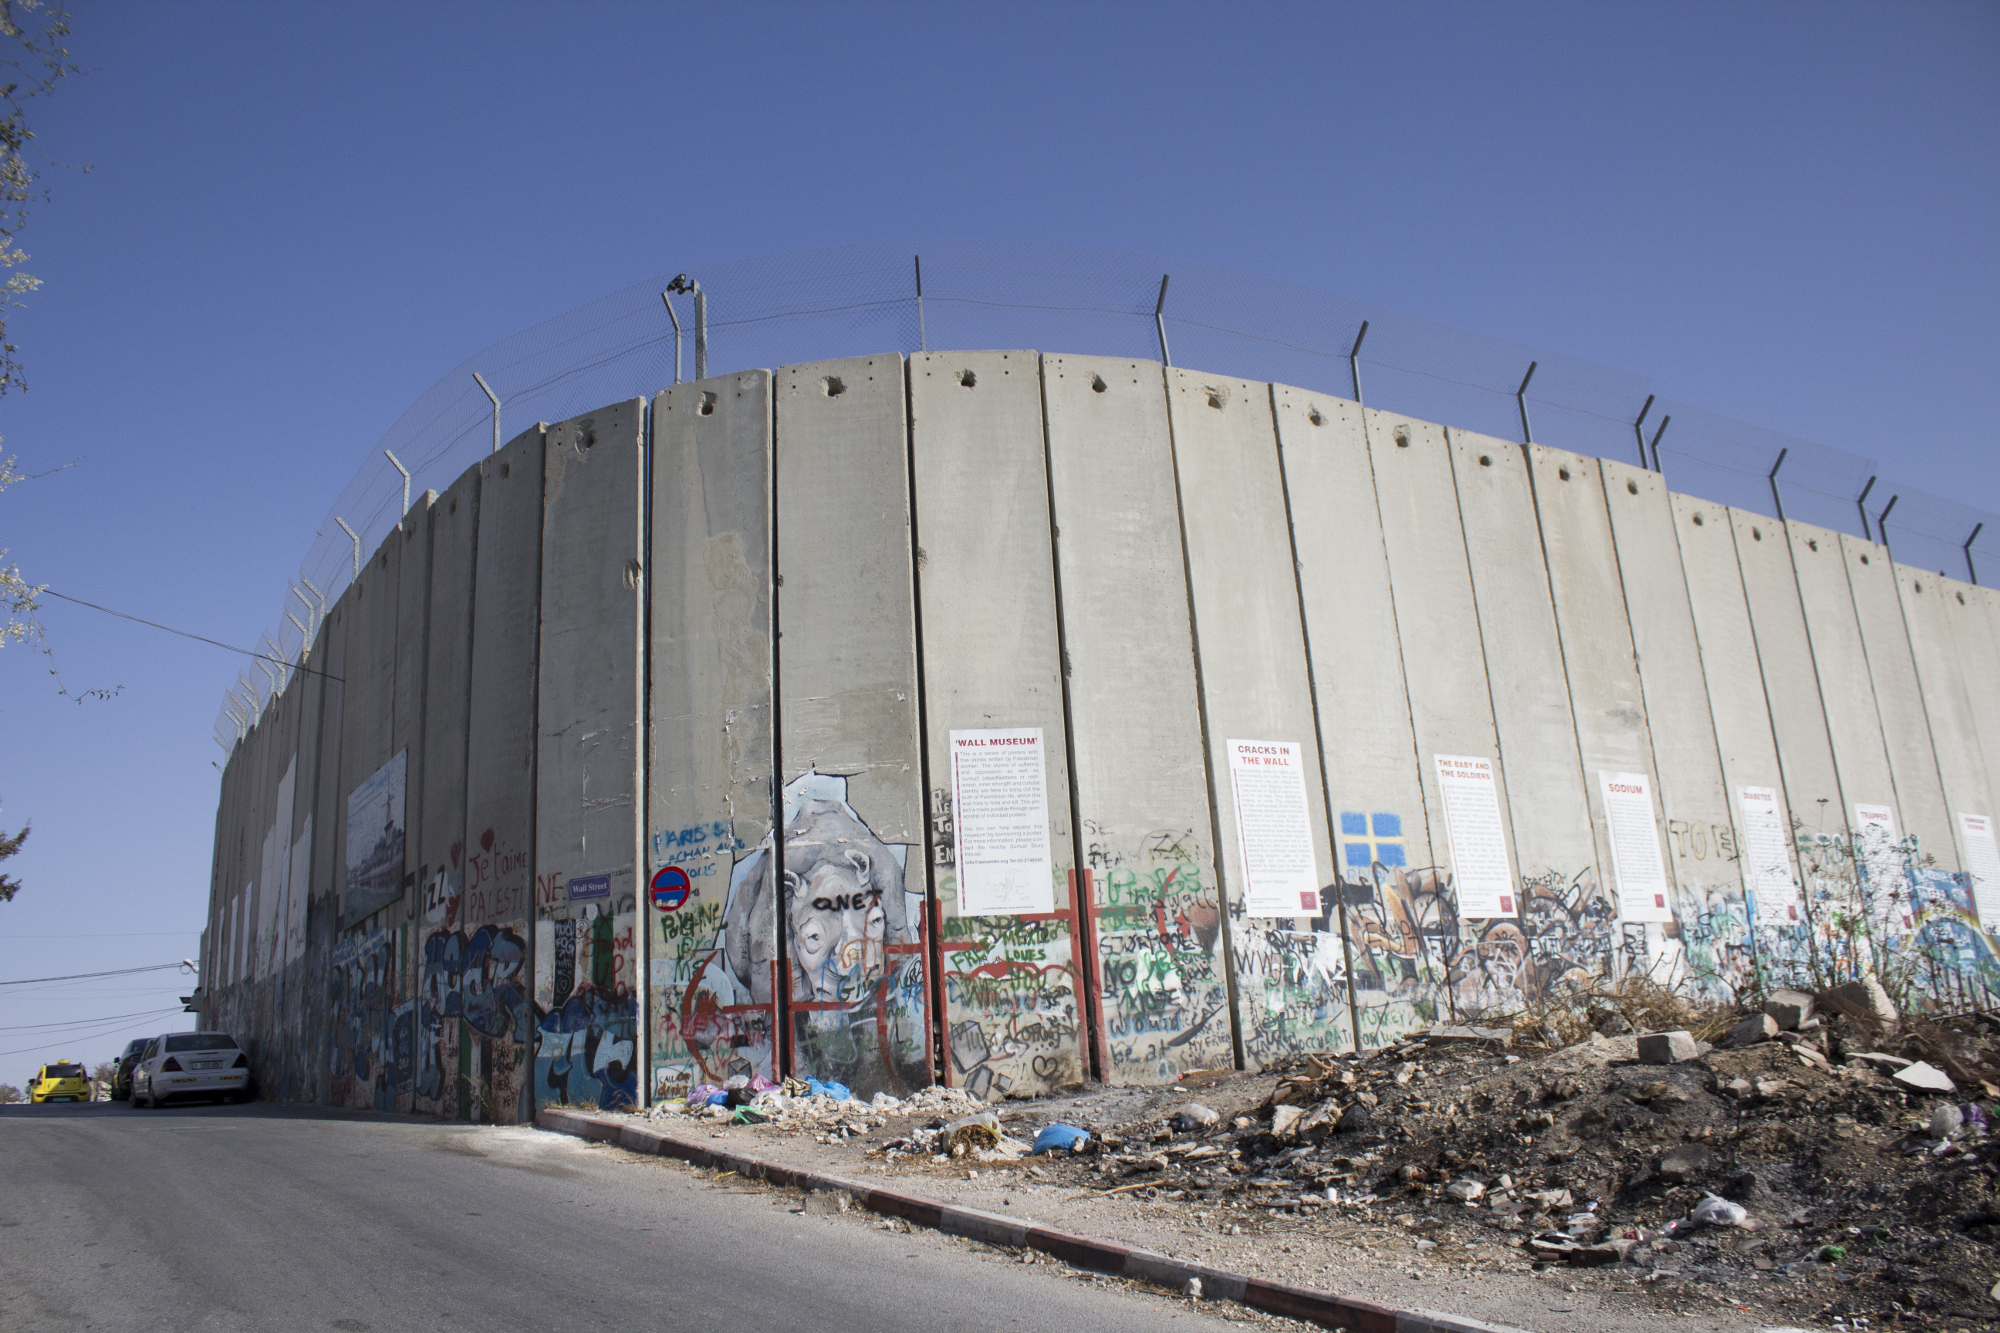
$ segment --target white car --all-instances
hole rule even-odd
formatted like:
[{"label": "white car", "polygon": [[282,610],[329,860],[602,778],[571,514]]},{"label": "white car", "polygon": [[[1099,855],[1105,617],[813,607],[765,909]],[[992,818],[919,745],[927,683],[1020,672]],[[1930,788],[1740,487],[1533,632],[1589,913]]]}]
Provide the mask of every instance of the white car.
[{"label": "white car", "polygon": [[255,1096],[248,1059],[229,1034],[218,1032],[174,1033],[152,1039],[133,1068],[130,1100],[134,1107],[159,1108],[171,1100],[204,1098],[244,1102]]}]

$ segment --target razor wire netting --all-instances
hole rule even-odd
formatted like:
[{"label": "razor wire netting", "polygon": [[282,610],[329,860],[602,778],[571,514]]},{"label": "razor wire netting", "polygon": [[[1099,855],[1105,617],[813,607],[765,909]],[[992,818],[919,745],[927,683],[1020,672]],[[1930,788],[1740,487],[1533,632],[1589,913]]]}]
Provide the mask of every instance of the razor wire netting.
[{"label": "razor wire netting", "polygon": [[[2000,525],[1966,504],[1896,485],[1872,460],[1654,397],[1647,378],[1557,353],[1440,325],[1301,286],[1208,266],[1132,254],[1000,242],[928,241],[858,245],[687,269],[706,299],[707,367],[716,373],[923,347],[1009,349],[1160,359],[1163,348],[1175,365],[1360,398],[1369,406],[1512,440],[1522,438],[1524,407],[1535,442],[1660,469],[1672,489],[1738,508],[1785,516],[1889,542],[1899,561],[1974,580],[1982,554],[2000,571]],[[357,566],[401,520],[407,467],[411,496],[447,486],[493,446],[495,409],[474,372],[499,396],[502,440],[530,427],[652,392],[695,374],[696,306],[688,294],[662,298],[671,276],[662,274],[496,341],[446,374],[391,426],[332,505],[260,650],[294,663]],[[290,668],[260,661],[227,692],[214,736],[229,751],[283,685]]]}]

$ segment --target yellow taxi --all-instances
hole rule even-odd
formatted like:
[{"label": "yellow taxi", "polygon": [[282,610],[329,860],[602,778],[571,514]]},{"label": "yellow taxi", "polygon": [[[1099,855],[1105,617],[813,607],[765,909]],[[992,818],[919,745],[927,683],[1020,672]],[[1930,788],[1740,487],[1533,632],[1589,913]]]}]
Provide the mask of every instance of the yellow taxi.
[{"label": "yellow taxi", "polygon": [[61,1062],[41,1066],[31,1084],[30,1099],[33,1104],[40,1104],[59,1101],[86,1102],[91,1099],[92,1093],[87,1071],[82,1064]]}]

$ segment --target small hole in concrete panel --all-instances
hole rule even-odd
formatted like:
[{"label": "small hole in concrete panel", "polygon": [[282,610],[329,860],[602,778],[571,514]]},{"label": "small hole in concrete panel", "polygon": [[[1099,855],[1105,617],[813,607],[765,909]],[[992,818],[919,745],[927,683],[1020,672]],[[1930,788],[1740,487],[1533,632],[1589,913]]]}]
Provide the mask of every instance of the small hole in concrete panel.
[{"label": "small hole in concrete panel", "polygon": [[1760,541],[1762,540],[1761,530],[1757,528],[1753,527],[1752,532],[1753,540]]},{"label": "small hole in concrete panel", "polygon": [[1692,523],[1697,526],[1702,526],[1704,523],[1704,518],[1699,512],[1692,516]]},{"label": "small hole in concrete panel", "polygon": [[1559,468],[1559,478],[1565,482],[1571,479],[1571,473],[1567,467]]},{"label": "small hole in concrete panel", "polygon": [[1635,481],[1628,480],[1627,487],[1629,494],[1636,495],[1640,492]]},{"label": "small hole in concrete panel", "polygon": [[454,497],[449,507],[449,512],[455,515],[457,508],[457,501]]},{"label": "small hole in concrete panel", "polygon": [[1955,594],[1955,595],[1959,604],[1963,605],[1966,603],[1962,592]]},{"label": "small hole in concrete panel", "polygon": [[824,396],[831,398],[839,396],[847,390],[843,380],[833,375],[821,378],[820,385]]},{"label": "small hole in concrete panel", "polygon": [[1859,558],[1861,563],[1865,565],[1870,563],[1870,557],[1866,554],[1861,554]]},{"label": "small hole in concrete panel", "polygon": [[708,416],[714,413],[717,400],[717,394],[704,391],[701,396],[699,411],[701,415]]},{"label": "small hole in concrete panel", "polygon": [[957,382],[961,387],[969,389],[976,387],[977,378],[975,372],[969,368],[959,371],[956,377]]},{"label": "small hole in concrete panel", "polygon": [[1318,427],[1323,426],[1325,418],[1316,406],[1309,408],[1307,416],[1309,421],[1313,426]]},{"label": "small hole in concrete panel", "polygon": [[1226,387],[1204,386],[1207,404],[1213,409],[1222,409],[1226,407],[1228,399],[1228,393]]},{"label": "small hole in concrete panel", "polygon": [[500,475],[504,478],[509,476],[510,470],[510,464],[503,462],[500,469]]},{"label": "small hole in concrete panel", "polygon": [[385,549],[380,557],[380,563],[385,569],[389,561],[389,557],[388,553]]},{"label": "small hole in concrete panel", "polygon": [[1923,586],[1919,581],[1913,585],[1916,592],[1921,593],[1923,589]]},{"label": "small hole in concrete panel", "polygon": [[1398,427],[1394,432],[1394,442],[1398,448],[1408,448],[1410,444],[1410,435],[1407,427]]},{"label": "small hole in concrete panel", "polygon": [[1090,385],[1093,392],[1100,393],[1106,392],[1108,387],[1104,379],[1100,376],[1093,374],[1091,378]]},{"label": "small hole in concrete panel", "polygon": [[1478,460],[1480,466],[1485,467],[1490,467],[1492,462],[1490,455],[1481,454]]},{"label": "small hole in concrete panel", "polygon": [[1818,548],[1816,539],[1808,539],[1807,544],[1810,550],[1817,552]]}]

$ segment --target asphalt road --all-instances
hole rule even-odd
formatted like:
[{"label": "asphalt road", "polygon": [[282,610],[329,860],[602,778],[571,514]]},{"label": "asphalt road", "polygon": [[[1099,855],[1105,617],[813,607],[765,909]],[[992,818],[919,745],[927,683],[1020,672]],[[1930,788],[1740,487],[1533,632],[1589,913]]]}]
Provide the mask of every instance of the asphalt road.
[{"label": "asphalt road", "polygon": [[405,1118],[264,1105],[136,1111],[118,1102],[82,1106],[0,1107],[0,1330],[508,1330],[699,1330],[703,1333],[902,1333],[1013,1329],[1222,1330],[1248,1312],[1080,1280],[1055,1263],[1023,1264],[953,1237],[879,1230],[871,1216],[802,1214],[799,1195],[715,1179],[681,1165],[523,1128],[478,1128]]}]

